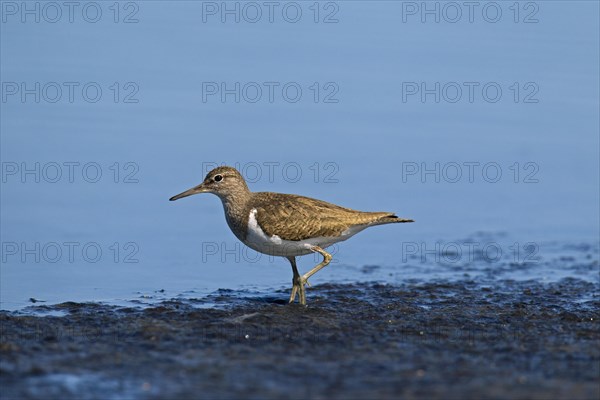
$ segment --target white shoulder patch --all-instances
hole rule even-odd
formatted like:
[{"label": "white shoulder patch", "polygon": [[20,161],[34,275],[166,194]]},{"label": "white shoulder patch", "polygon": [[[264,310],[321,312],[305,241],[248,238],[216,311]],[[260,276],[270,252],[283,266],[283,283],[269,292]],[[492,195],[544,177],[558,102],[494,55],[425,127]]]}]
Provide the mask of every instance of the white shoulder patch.
[{"label": "white shoulder patch", "polygon": [[264,232],[258,223],[256,217],[257,213],[257,209],[252,209],[250,212],[248,224],[248,233],[255,239],[261,242],[265,242],[266,241],[271,242],[274,244],[280,244],[283,242],[279,236],[275,235],[268,237]]}]

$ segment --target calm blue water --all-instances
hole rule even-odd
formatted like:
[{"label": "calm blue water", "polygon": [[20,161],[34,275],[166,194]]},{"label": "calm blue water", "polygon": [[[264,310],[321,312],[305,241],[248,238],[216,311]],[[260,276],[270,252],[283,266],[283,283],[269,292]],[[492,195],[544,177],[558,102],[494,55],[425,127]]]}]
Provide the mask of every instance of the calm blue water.
[{"label": "calm blue water", "polygon": [[[287,260],[262,257],[240,245],[227,228],[218,198],[206,194],[170,203],[167,198],[200,182],[212,164],[238,165],[251,181],[252,190],[299,193],[358,209],[393,211],[417,223],[373,228],[334,249],[336,262],[316,276],[315,282],[378,279],[392,282],[429,276],[451,278],[453,265],[469,265],[482,253],[493,269],[511,262],[537,262],[538,268],[526,278],[577,276],[575,271],[547,261],[569,248],[582,249],[576,256],[598,258],[599,222],[599,3],[560,1],[477,3],[473,10],[444,2],[428,2],[426,13],[421,2],[364,1],[275,3],[272,10],[261,3],[227,2],[228,15],[221,2],[159,1],[77,3],[73,10],[54,2],[2,2],[1,32],[2,111],[0,117],[2,173],[1,210],[1,309],[15,309],[30,304],[27,299],[122,302],[164,296],[200,296],[220,288],[266,290],[288,287],[292,276]],[[364,265],[383,266],[379,274],[364,275]],[[316,259],[304,256],[300,269],[307,270]],[[597,281],[597,268],[580,276]],[[439,252],[457,253],[457,259],[439,258]]]}]

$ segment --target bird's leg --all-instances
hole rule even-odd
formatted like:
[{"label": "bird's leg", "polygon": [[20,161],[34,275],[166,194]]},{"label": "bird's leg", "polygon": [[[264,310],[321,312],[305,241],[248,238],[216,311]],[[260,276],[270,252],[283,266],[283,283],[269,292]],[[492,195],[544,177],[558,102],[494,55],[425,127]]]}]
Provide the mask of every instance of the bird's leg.
[{"label": "bird's leg", "polygon": [[295,302],[296,295],[298,295],[300,304],[306,305],[305,285],[309,285],[308,280],[311,276],[330,263],[332,256],[324,250],[316,245],[310,248],[311,251],[320,253],[324,257],[323,261],[316,266],[311,270],[302,276],[299,275],[296,264],[295,257],[288,257],[293,269],[293,285],[289,303]]},{"label": "bird's leg", "polygon": [[304,274],[301,279],[305,282],[304,283],[308,284],[308,278],[309,278],[321,269],[328,265],[332,259],[331,255],[321,248],[317,246],[314,246],[310,248],[311,251],[320,253],[324,258],[323,261],[311,270],[305,274]]},{"label": "bird's leg", "polygon": [[290,262],[293,270],[293,285],[290,298],[289,303],[295,302],[296,294],[299,298],[299,302],[303,305],[306,304],[304,283],[302,278],[299,273],[297,267],[295,257],[287,257]]}]

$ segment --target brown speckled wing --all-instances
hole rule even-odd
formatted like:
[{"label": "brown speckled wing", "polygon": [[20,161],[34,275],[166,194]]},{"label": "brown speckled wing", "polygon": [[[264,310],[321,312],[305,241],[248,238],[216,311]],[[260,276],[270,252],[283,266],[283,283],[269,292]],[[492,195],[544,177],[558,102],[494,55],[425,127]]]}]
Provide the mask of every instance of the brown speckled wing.
[{"label": "brown speckled wing", "polygon": [[351,226],[356,225],[370,224],[387,217],[393,216],[393,213],[378,213],[362,212],[349,209],[319,200],[300,196],[266,192],[253,194],[252,204],[257,211],[256,217],[258,223],[264,232],[269,236],[276,235],[284,240],[299,241],[314,237],[330,237],[339,235]]}]

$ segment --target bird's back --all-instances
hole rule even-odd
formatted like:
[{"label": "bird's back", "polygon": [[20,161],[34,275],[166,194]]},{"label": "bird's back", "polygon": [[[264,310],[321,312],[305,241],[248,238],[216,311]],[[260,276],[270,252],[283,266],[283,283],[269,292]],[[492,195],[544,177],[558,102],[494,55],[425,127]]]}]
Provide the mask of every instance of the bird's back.
[{"label": "bird's back", "polygon": [[257,222],[266,235],[270,236],[277,235],[283,240],[298,241],[316,237],[332,237],[342,235],[350,228],[357,226],[365,226],[399,222],[413,222],[409,220],[401,219],[389,212],[363,212],[343,207],[320,200],[297,195],[266,192],[252,193],[252,206],[257,210],[256,215]]}]

